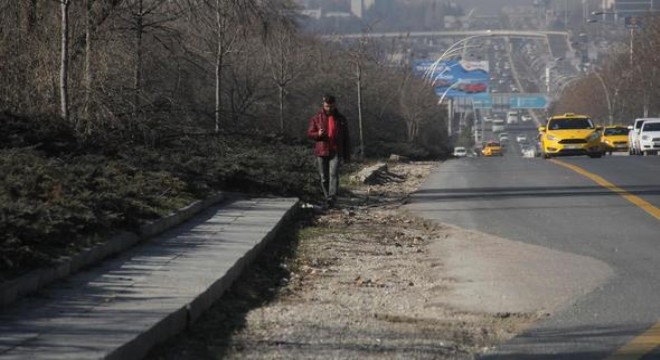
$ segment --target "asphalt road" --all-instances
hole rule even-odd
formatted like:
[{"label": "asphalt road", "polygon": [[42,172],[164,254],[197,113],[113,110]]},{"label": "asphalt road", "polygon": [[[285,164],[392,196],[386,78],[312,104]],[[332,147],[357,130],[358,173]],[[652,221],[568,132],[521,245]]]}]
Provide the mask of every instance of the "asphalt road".
[{"label": "asphalt road", "polygon": [[[609,265],[615,274],[596,290],[574,297],[552,315],[483,358],[570,359],[637,358],[660,358],[660,304],[660,216],[660,156],[609,156],[598,159],[583,157],[564,157],[553,161],[539,158],[523,158],[511,150],[502,158],[464,158],[447,161],[437,168],[411,200],[407,208],[426,218],[494,235],[508,239],[593,258]],[[597,175],[618,188],[613,191],[581,173],[560,164],[572,164],[589,173]],[[647,211],[638,205],[646,201]]]}]

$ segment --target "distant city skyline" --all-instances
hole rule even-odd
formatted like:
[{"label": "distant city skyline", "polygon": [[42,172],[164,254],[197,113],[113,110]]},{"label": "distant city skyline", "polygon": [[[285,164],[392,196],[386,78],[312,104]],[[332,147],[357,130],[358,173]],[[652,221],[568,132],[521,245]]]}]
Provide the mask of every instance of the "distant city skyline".
[{"label": "distant city skyline", "polygon": [[[361,18],[371,10],[382,6],[386,3],[391,4],[385,7],[390,8],[392,3],[416,5],[425,4],[454,4],[464,9],[465,13],[471,13],[476,16],[491,16],[498,15],[504,7],[528,7],[540,4],[545,4],[555,12],[562,13],[566,9],[572,13],[583,12],[585,19],[591,11],[613,8],[617,0],[294,0],[299,4],[303,5],[309,13],[321,9],[323,13],[346,13]],[[635,0],[635,2],[647,1],[651,3],[660,3],[660,0]],[[623,2],[632,0],[619,0]]]}]

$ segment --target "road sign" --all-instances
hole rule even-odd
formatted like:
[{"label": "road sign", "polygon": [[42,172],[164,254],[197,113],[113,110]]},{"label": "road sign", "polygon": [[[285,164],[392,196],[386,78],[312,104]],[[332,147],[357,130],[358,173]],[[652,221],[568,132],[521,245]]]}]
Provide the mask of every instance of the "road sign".
[{"label": "road sign", "polygon": [[477,94],[472,97],[472,102],[473,108],[488,109],[492,108],[492,98],[489,93],[485,93],[483,94]]},{"label": "road sign", "polygon": [[509,101],[509,107],[513,109],[543,109],[547,107],[548,100],[544,94],[517,94],[513,93],[515,94],[510,94]]},{"label": "road sign", "polygon": [[644,15],[646,13],[650,11],[656,11],[660,5],[660,0],[615,0],[613,6],[614,4],[614,12],[620,16]]},{"label": "road sign", "polygon": [[642,25],[642,18],[639,16],[626,16],[625,19],[625,27],[628,29],[640,29]]}]

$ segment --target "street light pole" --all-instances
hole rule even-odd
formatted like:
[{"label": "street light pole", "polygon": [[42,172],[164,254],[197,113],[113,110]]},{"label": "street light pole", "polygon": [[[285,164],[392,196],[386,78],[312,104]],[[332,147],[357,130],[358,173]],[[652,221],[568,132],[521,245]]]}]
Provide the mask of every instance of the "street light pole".
[{"label": "street light pole", "polygon": [[564,57],[558,57],[546,63],[545,73],[546,89],[546,93],[550,93],[551,81],[551,75],[552,69],[556,67],[558,62],[564,59],[562,58]]},{"label": "street light pole", "polygon": [[[429,77],[433,76],[435,70],[440,62],[442,61],[450,54],[454,51],[463,51],[457,47],[474,38],[489,36],[493,36],[492,31],[489,29],[482,34],[478,34],[466,37],[462,39],[457,41],[448,47],[438,58],[431,66],[429,74]],[[448,116],[447,120],[448,124],[448,134],[451,138],[453,115],[453,101],[449,101],[448,106]],[[443,100],[449,91],[460,83],[456,82],[449,87],[442,95],[438,103],[438,104],[442,104]]]},{"label": "street light pole", "polygon": [[487,29],[484,34],[478,34],[469,36],[459,40],[454,43],[447,48],[438,58],[431,66],[428,75],[431,76],[434,72],[440,62],[441,62],[447,57],[457,52],[463,51],[462,49],[458,49],[458,46],[470,40],[475,38],[488,36],[492,36],[492,31]]},{"label": "street light pole", "polygon": [[449,91],[459,85],[460,85],[460,82],[456,82],[450,86],[445,90],[441,96],[439,101],[438,102],[439,104],[443,104],[442,103]]},{"label": "street light pole", "polygon": [[424,73],[423,78],[424,78],[428,81],[435,81],[438,76],[442,74],[442,72],[434,77],[436,70],[438,67],[439,63],[446,59],[444,58],[449,58],[462,51],[462,49],[453,49],[453,50],[449,52],[445,55],[438,58]]},{"label": "street light pole", "polygon": [[631,70],[633,67],[634,44],[634,28],[630,28],[630,59],[629,64]]},{"label": "street light pole", "polygon": [[491,36],[492,35],[492,31],[490,29],[485,31],[485,34],[478,34],[466,37],[454,43],[447,49],[445,51],[438,59],[442,59],[447,53],[463,43],[475,38],[487,36]]},{"label": "street light pole", "polygon": [[560,83],[557,87],[556,92],[553,97],[554,98],[559,98],[568,85],[572,84],[574,82],[578,81],[582,79],[582,77],[565,77],[570,79],[569,80],[565,82]]},{"label": "street light pole", "polygon": [[557,77],[553,79],[551,88],[555,88],[549,95],[554,99],[558,99],[564,88],[569,84],[575,81],[580,79],[581,77],[573,75],[563,75]]},{"label": "street light pole", "polygon": [[606,99],[608,108],[609,121],[609,125],[613,125],[613,111],[611,101],[610,99],[609,92],[602,77],[599,73],[594,71],[593,74],[596,76],[600,83],[602,87],[605,94]]},{"label": "street light pole", "polygon": [[[630,55],[629,64],[629,65],[632,70],[633,65],[634,53],[634,30],[635,30],[632,26],[630,29],[630,44],[629,57]],[[616,12],[595,11],[591,14],[595,16],[600,15],[607,15],[605,14],[620,15]],[[596,22],[594,21],[587,21],[590,22]]]}]

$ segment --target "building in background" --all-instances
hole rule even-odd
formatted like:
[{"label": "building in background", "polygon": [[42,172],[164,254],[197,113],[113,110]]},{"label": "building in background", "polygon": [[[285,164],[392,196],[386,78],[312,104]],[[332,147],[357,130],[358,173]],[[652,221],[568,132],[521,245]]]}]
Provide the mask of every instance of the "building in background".
[{"label": "building in background", "polygon": [[375,5],[376,1],[377,0],[351,0],[351,13],[357,17],[359,18],[363,18],[365,16],[366,12],[370,10]]}]

